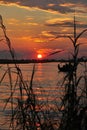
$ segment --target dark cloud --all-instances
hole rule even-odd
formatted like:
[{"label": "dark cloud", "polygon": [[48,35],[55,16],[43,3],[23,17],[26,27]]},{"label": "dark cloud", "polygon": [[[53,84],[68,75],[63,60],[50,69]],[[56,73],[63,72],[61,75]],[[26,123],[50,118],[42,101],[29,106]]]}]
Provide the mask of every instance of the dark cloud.
[{"label": "dark cloud", "polygon": [[[9,51],[7,50],[3,50],[1,51],[0,52],[0,59],[12,59],[12,57]],[[22,52],[18,52],[18,50],[15,54],[15,57],[16,55],[18,59],[21,59],[23,56]]]},{"label": "dark cloud", "polygon": [[85,0],[67,0],[65,3],[65,0],[64,1],[62,0],[61,1],[55,0],[4,0],[2,1],[6,4],[7,3],[16,3],[20,5],[21,6],[32,7],[36,7],[40,9],[47,10],[56,11],[62,13],[73,12],[74,11],[71,6],[66,5],[68,6],[61,6],[61,3],[63,5],[64,4],[71,3],[76,4],[77,7],[78,5],[78,3],[84,5],[82,4],[87,5],[87,1]]},{"label": "dark cloud", "polygon": [[[36,53],[31,50],[27,51],[22,50],[18,51],[18,49],[15,53],[16,58],[19,59],[31,59],[35,58],[34,54],[34,53]],[[1,51],[0,52],[0,59],[12,59],[12,57],[9,51],[7,50],[3,50]]]},{"label": "dark cloud", "polygon": [[53,35],[57,35],[59,33],[56,31],[49,31],[49,33]]},{"label": "dark cloud", "polygon": [[[47,26],[51,26],[55,27],[53,26],[64,27],[73,27],[73,22],[71,21],[63,21],[59,22],[54,23],[56,22],[53,23],[49,23],[51,22],[44,24]],[[76,23],[78,28],[87,28],[87,24],[83,23],[81,23],[77,21]]]},{"label": "dark cloud", "polygon": [[[51,38],[52,38],[52,36],[54,37],[58,35],[62,35],[63,34],[61,30],[61,32],[57,31],[49,31],[48,33],[52,35]],[[48,36],[49,38],[49,35]]]},{"label": "dark cloud", "polygon": [[11,55],[10,55],[9,51],[5,50],[1,51],[0,52],[0,59],[11,59]]},{"label": "dark cloud", "polygon": [[67,2],[74,3],[86,3],[87,5],[87,0],[67,0]]}]

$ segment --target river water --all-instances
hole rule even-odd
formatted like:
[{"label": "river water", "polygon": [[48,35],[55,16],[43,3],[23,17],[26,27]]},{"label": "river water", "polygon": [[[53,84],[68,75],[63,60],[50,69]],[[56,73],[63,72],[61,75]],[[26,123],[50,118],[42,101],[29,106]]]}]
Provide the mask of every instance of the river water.
[{"label": "river water", "polygon": [[[43,108],[44,110],[47,109],[54,110],[58,108],[60,104],[61,101],[60,98],[63,94],[64,88],[60,85],[63,81],[64,73],[59,73],[58,70],[57,65],[60,63],[55,62],[51,62],[49,63],[37,63],[35,66],[35,73],[33,81],[33,88],[36,95],[37,101],[38,99],[39,104],[43,104]],[[5,110],[2,109],[5,107],[6,102],[10,95],[9,78],[9,76],[7,72],[6,74],[7,69],[7,65],[0,65],[0,98],[0,129],[3,130],[7,129],[9,130],[8,126],[8,122],[9,116],[8,116],[10,112],[10,103],[8,103]],[[35,64],[31,63],[29,64],[19,64],[19,66],[21,69],[23,76],[24,80],[28,82],[30,82],[31,77],[32,73],[33,65]],[[14,65],[9,65],[12,70],[12,84],[15,84],[16,78],[16,74],[13,72],[15,72]],[[82,75],[85,70],[85,69],[83,65],[79,65],[78,70],[78,75]],[[18,91],[16,88],[16,98],[18,95]],[[83,84],[82,82],[81,84]]]}]

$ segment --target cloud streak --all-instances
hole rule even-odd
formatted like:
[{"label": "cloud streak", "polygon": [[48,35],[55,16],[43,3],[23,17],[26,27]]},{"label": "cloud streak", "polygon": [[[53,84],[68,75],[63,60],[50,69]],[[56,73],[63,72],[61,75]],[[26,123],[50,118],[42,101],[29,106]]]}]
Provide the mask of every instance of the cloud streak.
[{"label": "cloud streak", "polygon": [[[56,27],[54,26],[63,27],[73,27],[73,22],[70,20],[63,20],[59,21],[59,19],[55,19],[53,20],[52,18],[52,21],[50,20],[45,23],[46,26],[51,26]],[[87,25],[84,21],[84,23],[77,21],[76,20],[77,27],[80,28],[87,28]]]},{"label": "cloud streak", "polygon": [[[0,5],[2,5],[1,9],[1,13],[6,20],[7,24],[9,28],[9,32],[11,37],[13,41],[14,46],[20,50],[20,54],[21,55],[17,54],[20,58],[23,50],[24,48],[26,51],[27,52],[23,52],[24,57],[29,58],[34,57],[34,55],[32,54],[36,53],[30,50],[34,48],[35,48],[39,51],[43,53],[44,56],[52,54],[51,56],[57,55],[62,55],[61,53],[57,54],[57,53],[61,51],[60,49],[70,48],[71,45],[65,45],[65,39],[62,38],[58,39],[55,40],[54,38],[59,35],[60,36],[64,35],[68,35],[72,36],[73,30],[73,13],[75,8],[76,10],[76,14],[77,26],[80,30],[77,30],[77,33],[81,32],[79,31],[82,29],[87,28],[87,18],[86,14],[82,14],[83,13],[87,12],[86,5],[87,7],[87,0],[67,0],[65,3],[65,0],[19,0],[0,0]],[[87,34],[86,32],[82,38],[85,38]],[[8,53],[3,54],[6,56],[7,54]],[[78,15],[80,12],[81,14],[82,15]],[[57,47],[58,44],[58,49],[56,49]],[[85,40],[83,39],[83,41],[87,41]],[[65,53],[65,52],[66,51],[62,52]],[[39,49],[42,48],[44,49]],[[4,7],[4,11],[3,9]],[[28,49],[29,47],[29,51]]]},{"label": "cloud streak", "polygon": [[22,6],[29,7],[33,8],[32,7],[44,10],[50,11],[53,12],[51,11],[55,12],[53,11],[57,12],[64,13],[62,14],[69,12],[67,13],[72,12],[74,12],[73,7],[76,7],[74,6],[78,7],[79,4],[81,8],[82,7],[86,7],[87,3],[87,1],[85,0],[81,1],[83,0],[79,0],[79,2],[75,0],[67,0],[66,2],[62,0],[61,1],[55,0],[32,0],[34,1],[28,0],[2,0],[1,3],[6,4],[12,4],[10,3],[16,4]]}]

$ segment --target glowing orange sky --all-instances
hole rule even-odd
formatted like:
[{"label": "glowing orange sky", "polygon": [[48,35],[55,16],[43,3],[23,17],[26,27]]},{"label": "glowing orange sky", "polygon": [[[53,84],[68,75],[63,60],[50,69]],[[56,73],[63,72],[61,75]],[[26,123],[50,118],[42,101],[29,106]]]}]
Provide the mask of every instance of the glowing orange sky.
[{"label": "glowing orange sky", "polygon": [[[57,54],[53,56],[50,57],[53,58],[62,58],[69,57],[69,52],[73,51],[72,50],[72,45],[69,40],[62,38],[61,38],[54,40],[50,40],[56,37],[58,35],[69,35],[71,36],[73,32],[73,22],[74,8],[76,11],[76,18],[78,26],[77,25],[78,29],[77,33],[86,28],[87,28],[87,13],[86,6],[87,2],[84,0],[83,3],[78,3],[74,1],[70,2],[69,0],[65,3],[61,1],[60,3],[56,1],[53,0],[52,4],[50,0],[46,1],[39,3],[35,3],[33,2],[29,3],[29,1],[25,0],[24,4],[21,0],[13,0],[13,2],[10,0],[1,0],[0,3],[0,14],[2,15],[3,19],[5,25],[7,30],[7,34],[11,41],[13,47],[17,53],[18,58],[33,58],[33,59],[37,57],[38,52],[42,51],[44,57],[50,53],[55,52],[55,51],[64,49],[66,51]],[[80,54],[82,55],[86,55],[87,56],[86,50],[87,46],[87,41],[86,37],[87,33],[86,33],[80,38],[82,39],[78,42],[84,43],[83,42],[85,43],[80,50]],[[0,48],[1,51],[7,49],[5,43],[3,43]],[[3,37],[3,34],[0,34],[1,37]]]}]

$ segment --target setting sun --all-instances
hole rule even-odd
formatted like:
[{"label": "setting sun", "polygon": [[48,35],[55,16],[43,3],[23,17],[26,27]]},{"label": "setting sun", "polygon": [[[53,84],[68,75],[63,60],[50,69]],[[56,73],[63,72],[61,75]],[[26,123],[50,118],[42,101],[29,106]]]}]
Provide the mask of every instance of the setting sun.
[{"label": "setting sun", "polygon": [[42,57],[42,54],[38,54],[37,57],[39,59],[43,58]]}]

